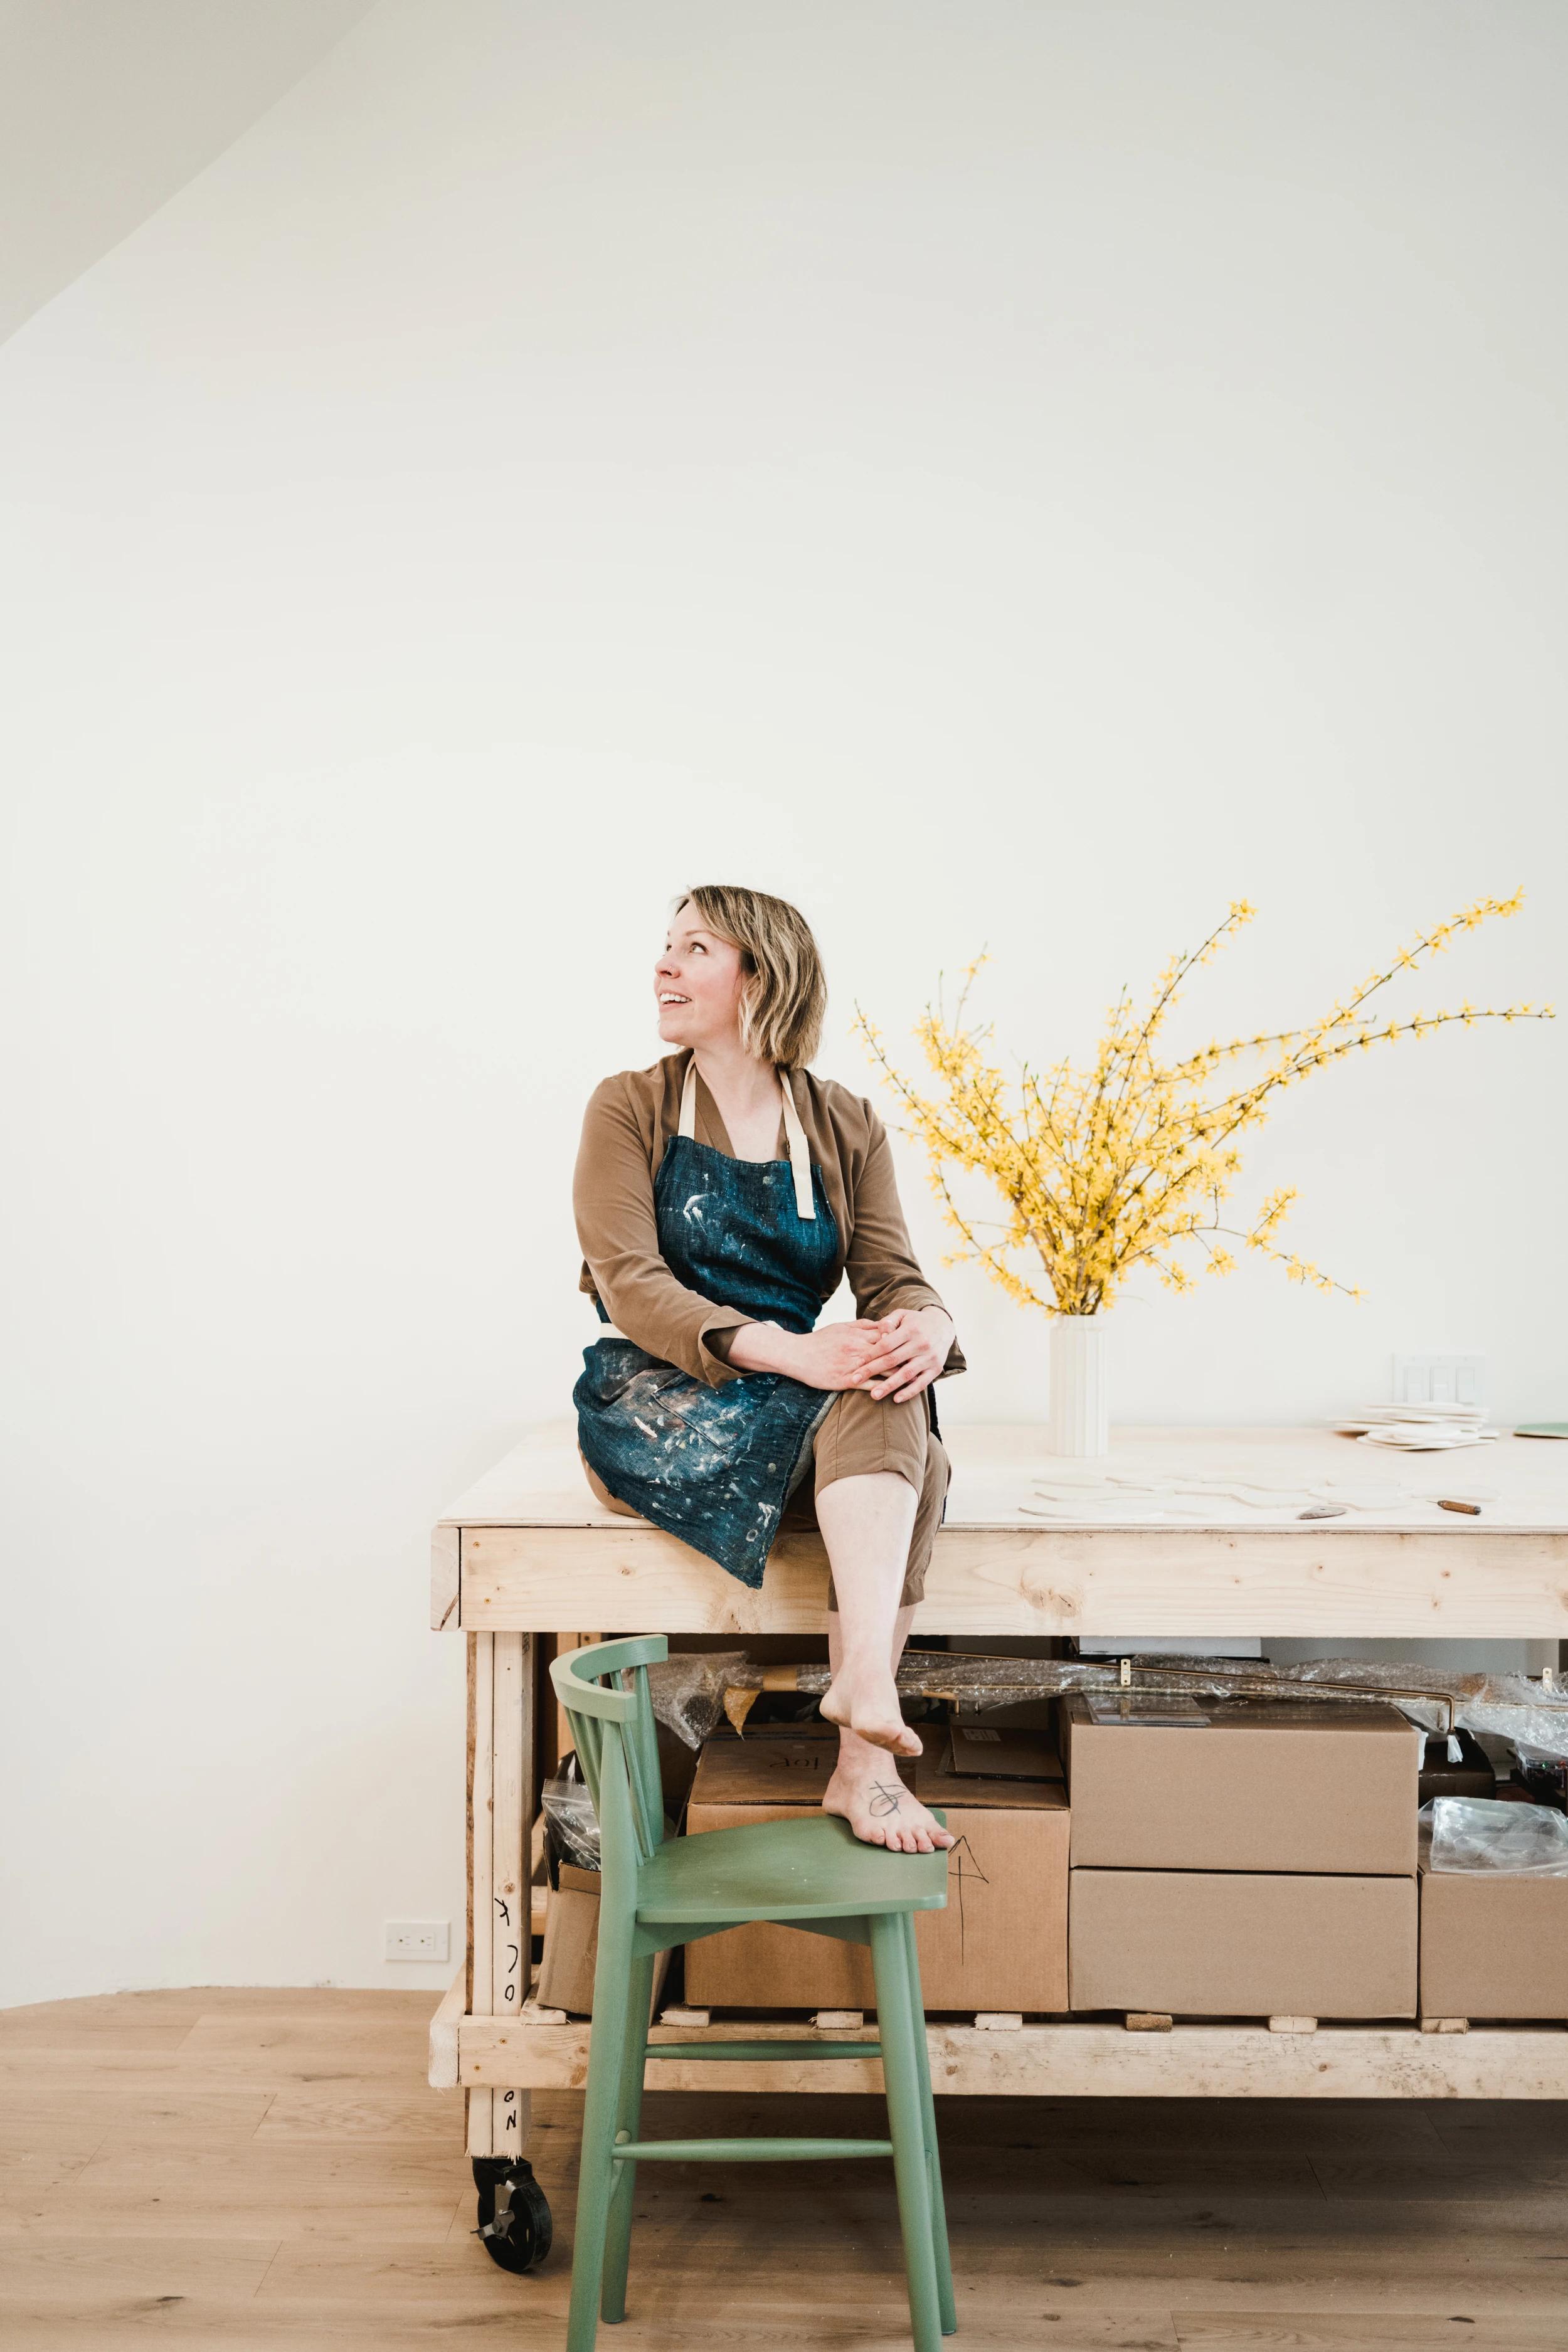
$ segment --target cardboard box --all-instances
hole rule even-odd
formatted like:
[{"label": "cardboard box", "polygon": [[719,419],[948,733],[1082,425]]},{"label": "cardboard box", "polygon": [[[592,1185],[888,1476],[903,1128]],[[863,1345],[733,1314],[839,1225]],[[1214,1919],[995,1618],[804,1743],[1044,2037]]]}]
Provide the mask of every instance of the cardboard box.
[{"label": "cardboard box", "polygon": [[[723,1931],[685,1948],[686,2000],[695,2004],[735,2008],[871,2008],[874,2004],[869,1954],[863,1948],[784,1927],[764,1924]],[[688,1835],[795,1818],[816,1811],[837,1759],[837,1734],[828,1731],[778,1738],[776,1726],[767,1738],[715,1737],[703,1745],[684,1824]]]},{"label": "cardboard box", "polygon": [[[949,1771],[939,1744],[924,1733],[929,1750],[914,1763],[914,1791],[921,1802],[942,1809],[956,1843],[948,1852],[948,1902],[944,1910],[916,1914],[916,1937],[926,2011],[1063,2012],[1068,2009],[1068,1916],[1069,1815],[1060,1779],[1000,1777],[987,1780]],[[1044,1736],[1014,1731],[1010,1741],[1037,1738],[1040,1763],[1056,1759]]]},{"label": "cardboard box", "polygon": [[1418,1805],[1423,1806],[1440,1796],[1471,1797],[1492,1801],[1497,1795],[1496,1772],[1484,1750],[1471,1734],[1462,1730],[1456,1735],[1462,1752],[1458,1763],[1449,1759],[1446,1736],[1426,1737],[1424,1743],[1424,1756],[1418,1781]]},{"label": "cardboard box", "polygon": [[[561,1864],[559,1887],[552,1890],[546,1911],[542,1957],[532,1996],[541,2008],[559,2008],[577,2016],[591,2016],[597,1940],[600,1886],[599,1874],[564,1864]],[[669,1965],[668,1952],[659,1955],[655,1966],[654,1996],[656,2005]]]},{"label": "cardboard box", "polygon": [[1072,2009],[1164,2011],[1173,2015],[1257,2017],[1283,2014],[1334,2019],[1406,2018],[1415,2013],[1418,1902],[1415,1877],[1072,1869],[1069,1943]]},{"label": "cardboard box", "polygon": [[1435,1873],[1423,1869],[1420,1878],[1420,2011],[1424,2017],[1447,2016],[1485,2019],[1568,2019],[1568,1878],[1537,1877],[1495,1873]]},{"label": "cardboard box", "polygon": [[[966,1779],[978,1776],[985,1780],[1062,1780],[1064,1772],[1054,1744],[1034,1728],[1020,1728],[971,1718],[949,1725],[945,1755],[952,1772]],[[941,1742],[925,1734],[927,1753],[941,1749]]]},{"label": "cardboard box", "polygon": [[[933,1726],[924,1733],[929,1751],[900,1776],[924,1801],[943,1807],[956,1841],[949,1854],[949,1900],[945,1910],[915,1914],[923,2000],[928,2010],[1064,2011],[1067,2005],[1066,1928],[1068,1815],[1060,1781],[956,1777],[945,1770],[945,1742]],[[726,1931],[687,1948],[686,1998],[700,2005],[762,2009],[875,2008],[875,1994],[868,1950],[784,1927],[760,1924]],[[837,1759],[837,1737],[761,1742],[714,1739],[704,1749],[687,1816],[688,1835],[815,1812]]]},{"label": "cardboard box", "polygon": [[689,1800],[692,1805],[761,1804],[781,1801],[801,1804],[818,1803],[837,1762],[838,1735],[828,1726],[798,1727],[775,1724],[749,1728],[742,1738],[722,1730],[703,1743]]},{"label": "cardboard box", "polygon": [[1416,1796],[1423,1736],[1389,1705],[1198,1699],[1194,1706],[1203,1721],[1095,1723],[1087,1698],[1078,1694],[1062,1706],[1063,1748],[1072,1818],[1072,1864],[1090,1868],[1413,1875],[1416,1865]]}]

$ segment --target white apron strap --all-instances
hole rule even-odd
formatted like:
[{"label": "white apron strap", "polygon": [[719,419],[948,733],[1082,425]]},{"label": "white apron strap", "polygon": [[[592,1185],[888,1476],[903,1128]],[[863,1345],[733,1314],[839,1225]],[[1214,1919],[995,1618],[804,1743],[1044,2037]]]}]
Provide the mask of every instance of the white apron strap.
[{"label": "white apron strap", "polygon": [[[786,1139],[794,1180],[797,1214],[803,1220],[815,1220],[816,1215],[809,1149],[787,1076],[781,1071],[776,1073],[780,1079]],[[679,1135],[695,1140],[695,1093],[696,1067],[694,1056],[689,1061],[683,1087],[678,1130]]]},{"label": "white apron strap", "polygon": [[787,1074],[780,1071],[783,1090],[784,1124],[794,1178],[797,1214],[801,1220],[815,1220],[816,1213],[809,1149]]}]

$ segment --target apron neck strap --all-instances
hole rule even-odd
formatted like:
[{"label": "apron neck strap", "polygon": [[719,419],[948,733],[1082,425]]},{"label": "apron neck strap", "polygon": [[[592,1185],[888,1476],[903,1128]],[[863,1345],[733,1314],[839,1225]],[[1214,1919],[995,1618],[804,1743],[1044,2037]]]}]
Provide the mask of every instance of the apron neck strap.
[{"label": "apron neck strap", "polygon": [[[787,1076],[774,1066],[780,1082],[788,1152],[793,1172],[797,1216],[803,1220],[815,1220],[816,1213],[809,1151],[803,1125]],[[695,1139],[695,1087],[697,1072],[694,1054],[688,1063],[682,1091],[678,1134],[689,1139]]]}]

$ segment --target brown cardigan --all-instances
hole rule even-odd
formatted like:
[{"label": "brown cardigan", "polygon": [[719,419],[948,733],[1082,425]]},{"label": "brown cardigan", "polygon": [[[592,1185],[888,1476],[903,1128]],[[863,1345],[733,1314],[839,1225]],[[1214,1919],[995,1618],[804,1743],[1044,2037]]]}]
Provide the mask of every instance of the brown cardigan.
[{"label": "brown cardigan", "polygon": [[[600,1082],[587,1105],[574,1182],[574,1211],[584,1258],[578,1288],[598,1298],[619,1330],[650,1353],[713,1386],[739,1376],[710,1338],[759,1318],[714,1303],[679,1282],[659,1252],[652,1187],[667,1138],[677,1134],[683,1082],[691,1049],[683,1049],[644,1069],[623,1071]],[[803,1069],[787,1074],[814,1163],[820,1167],[840,1239],[828,1295],[847,1273],[859,1318],[876,1319],[898,1308],[944,1305],[914,1260],[901,1212],[887,1132],[870,1103],[837,1082]],[[695,1087],[695,1139],[734,1156],[717,1106],[699,1071]],[[939,1378],[967,1368],[955,1339]],[[777,1157],[787,1157],[781,1105]]]}]

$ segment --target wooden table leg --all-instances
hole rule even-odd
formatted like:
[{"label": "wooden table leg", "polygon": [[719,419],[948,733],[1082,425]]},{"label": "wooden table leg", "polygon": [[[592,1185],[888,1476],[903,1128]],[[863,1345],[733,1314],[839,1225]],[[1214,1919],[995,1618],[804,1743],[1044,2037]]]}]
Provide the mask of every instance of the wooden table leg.
[{"label": "wooden table leg", "polygon": [[[531,1977],[531,1831],[534,1810],[534,1634],[504,1633],[469,1636],[468,1750],[468,2014],[515,2020],[526,2000]],[[529,2130],[529,2095],[525,2090],[470,2090],[467,2122],[470,2156],[502,2156],[523,2152]]]},{"label": "wooden table leg", "polygon": [[[494,1685],[493,1658],[495,1636],[480,1633],[468,1636],[468,2012],[472,2017],[489,2017],[494,2013],[491,1994],[493,1940],[490,1933],[492,1853]],[[488,2089],[470,2089],[468,2095],[468,2150],[471,2157],[489,2157],[492,2152],[492,2093]]]}]

